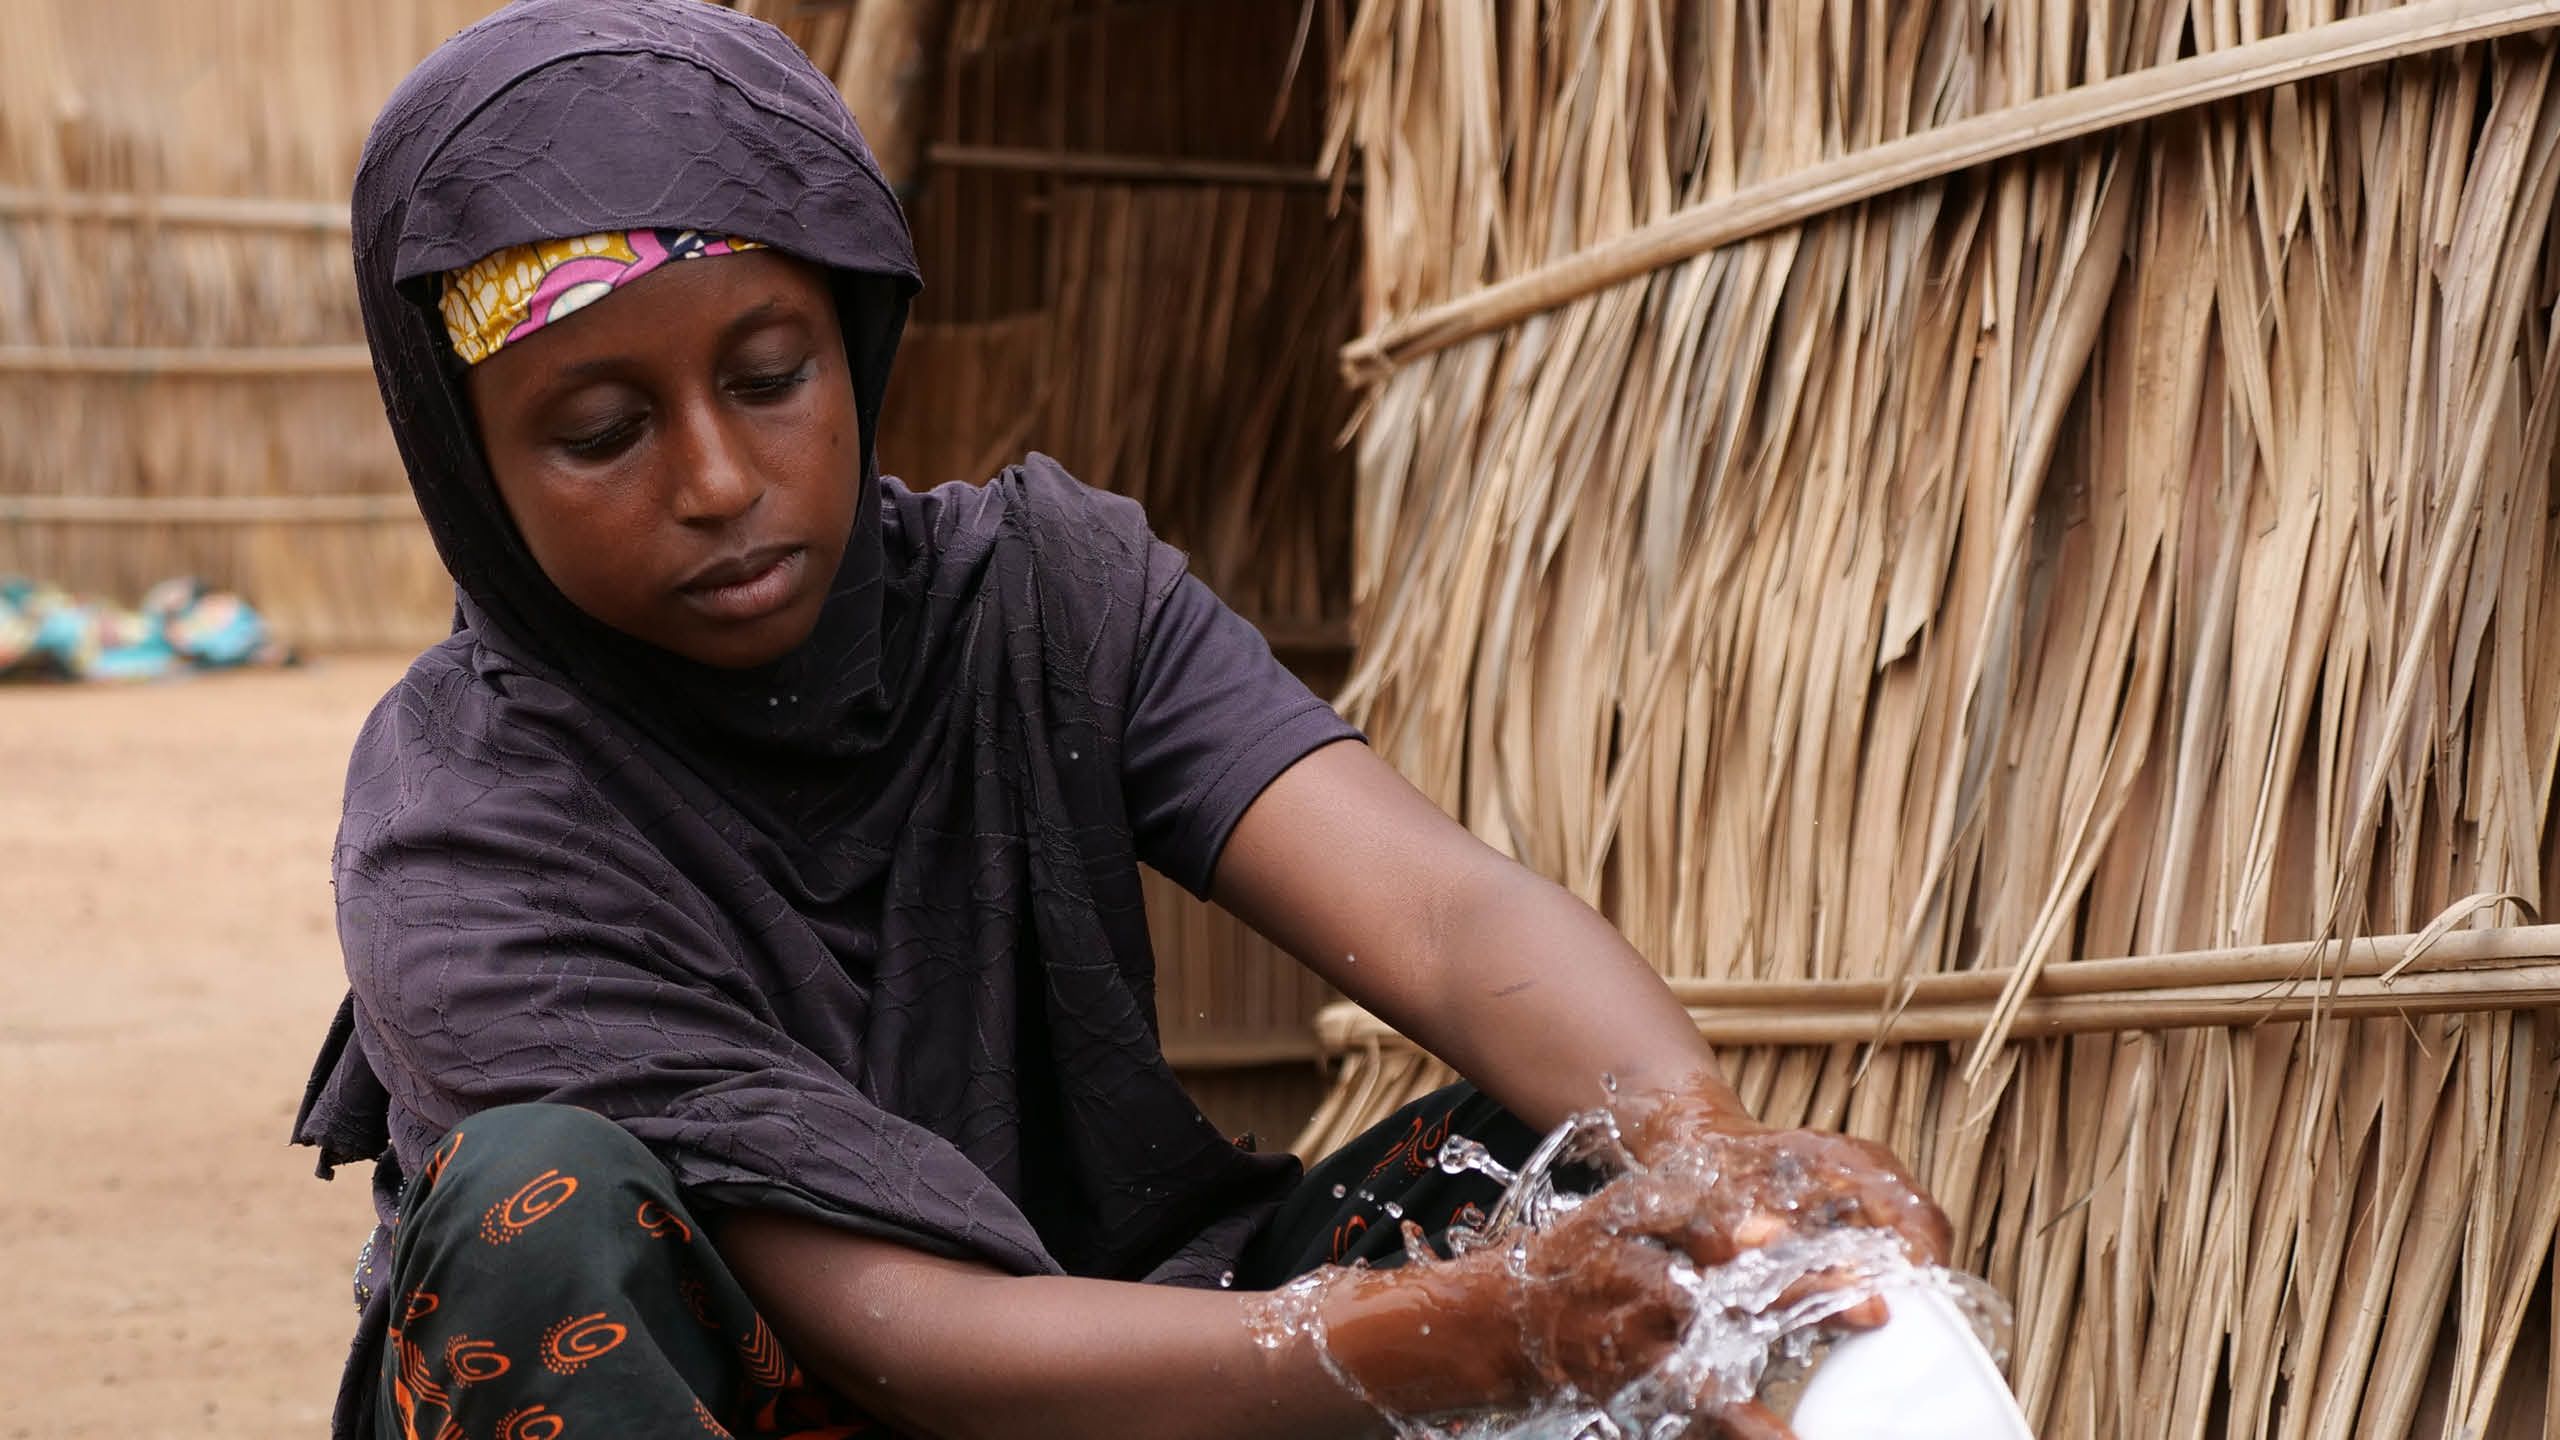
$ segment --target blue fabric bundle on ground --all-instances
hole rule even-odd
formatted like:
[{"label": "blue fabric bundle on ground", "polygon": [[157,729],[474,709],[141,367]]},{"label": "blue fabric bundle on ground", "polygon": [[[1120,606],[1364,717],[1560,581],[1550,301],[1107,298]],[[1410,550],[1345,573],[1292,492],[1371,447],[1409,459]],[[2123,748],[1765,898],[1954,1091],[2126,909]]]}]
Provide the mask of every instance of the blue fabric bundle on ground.
[{"label": "blue fabric bundle on ground", "polygon": [[0,576],[0,679],[138,680],[159,678],[184,671],[290,663],[292,657],[255,609],[238,596],[211,590],[192,578],[171,579],[150,589],[139,608],[128,609],[78,597],[60,587]]}]

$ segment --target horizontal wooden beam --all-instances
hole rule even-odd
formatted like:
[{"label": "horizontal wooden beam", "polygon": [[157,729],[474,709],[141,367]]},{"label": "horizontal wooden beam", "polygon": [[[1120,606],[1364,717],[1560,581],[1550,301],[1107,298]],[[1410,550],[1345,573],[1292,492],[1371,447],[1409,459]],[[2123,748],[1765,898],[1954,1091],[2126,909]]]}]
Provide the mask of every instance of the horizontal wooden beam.
[{"label": "horizontal wooden beam", "polygon": [[1287,617],[1248,617],[1264,635],[1273,652],[1284,654],[1309,654],[1349,652],[1354,644],[1352,628],[1347,620],[1315,620]]},{"label": "horizontal wooden beam", "polygon": [[[2560,1008],[2560,926],[2518,926],[2441,935],[2376,937],[2350,946],[2301,944],[2055,964],[2043,967],[2007,1034],[2012,1041],[2079,1034],[2250,1027],[2261,1024]],[[1972,1042],[1988,1031],[2012,970],[1986,970],[1920,977],[1900,1002],[1880,981],[1673,981],[1703,1037],[1717,1044],[1809,1046]],[[1370,1047],[1411,1049],[1411,1043],[1356,1005],[1338,1003],[1319,1014],[1316,1027],[1329,1054]]]},{"label": "horizontal wooden beam", "polygon": [[1177,1069],[1198,1070],[1225,1070],[1317,1065],[1323,1055],[1312,1030],[1296,1032],[1227,1034],[1170,1032],[1164,1037],[1162,1049],[1167,1061]]},{"label": "horizontal wooden beam", "polygon": [[116,526],[419,522],[418,511],[409,492],[351,494],[155,496],[99,495],[0,495],[0,523],[61,523]]},{"label": "horizontal wooden beam", "polygon": [[1270,186],[1322,190],[1332,185],[1331,178],[1309,166],[1031,148],[939,143],[927,147],[928,164],[939,167],[1015,172],[1134,183]]},{"label": "horizontal wooden beam", "polygon": [[2336,73],[2560,25],[2560,0],[2416,0],[2110,77],[1868,146],[1683,208],[1609,239],[1397,318],[1343,347],[1346,376],[1367,384],[1425,355],[1731,244],[1954,173],[2159,117]]},{"label": "horizontal wooden beam", "polygon": [[0,215],[262,230],[305,230],[344,233],[351,229],[348,206],[343,202],[316,202],[239,197],[177,196],[0,186]]},{"label": "horizontal wooden beam", "polygon": [[170,376],[251,377],[371,373],[372,365],[368,348],[361,344],[276,347],[174,347],[0,346],[0,374],[149,377]]}]

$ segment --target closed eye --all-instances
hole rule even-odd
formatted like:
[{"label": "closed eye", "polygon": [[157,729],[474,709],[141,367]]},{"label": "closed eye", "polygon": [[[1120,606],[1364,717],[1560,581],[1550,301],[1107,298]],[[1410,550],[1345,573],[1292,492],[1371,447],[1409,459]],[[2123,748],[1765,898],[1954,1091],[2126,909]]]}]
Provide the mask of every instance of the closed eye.
[{"label": "closed eye", "polygon": [[746,375],[732,382],[732,392],[747,399],[767,399],[778,398],[796,389],[810,379],[815,366],[805,363],[791,369]]},{"label": "closed eye", "polygon": [[561,437],[557,443],[564,452],[575,458],[583,460],[600,460],[609,458],[629,448],[638,438],[642,425],[640,418],[626,416],[614,420],[602,426]]}]

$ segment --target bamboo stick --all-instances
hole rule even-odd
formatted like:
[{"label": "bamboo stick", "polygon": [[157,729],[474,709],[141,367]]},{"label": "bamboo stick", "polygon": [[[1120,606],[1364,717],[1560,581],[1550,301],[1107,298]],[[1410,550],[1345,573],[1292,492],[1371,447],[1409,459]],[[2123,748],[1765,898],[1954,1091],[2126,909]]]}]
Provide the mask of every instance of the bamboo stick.
[{"label": "bamboo stick", "polygon": [[[2560,1008],[2560,960],[2531,960],[2452,970],[2415,971],[2390,981],[2375,975],[2325,981],[2308,975],[2294,981],[2180,985],[2029,998],[2017,1004],[2007,1034],[2017,1041],[2083,1034],[2206,1028],[2240,1028],[2291,1022]],[[1721,1045],[1833,1046],[1871,1043],[1885,1045],[1974,1042],[2004,1013],[1996,1000],[1930,1001],[1883,1013],[1845,1005],[1808,1010],[1689,1005],[1702,1037]],[[1412,1048],[1389,1025],[1345,1001],[1325,1008],[1316,1025],[1325,1049],[1336,1054],[1373,1045]]]},{"label": "bamboo stick", "polygon": [[867,0],[855,12],[835,78],[890,186],[902,196],[910,194],[918,177],[918,165],[951,20],[948,0]]},{"label": "bamboo stick", "polygon": [[1167,1061],[1179,1070],[1206,1069],[1233,1070],[1284,1066],[1309,1067],[1321,1060],[1323,1052],[1315,1035],[1302,1029],[1289,1033],[1270,1031],[1219,1034],[1199,1032],[1168,1033],[1161,1048]]},{"label": "bamboo stick", "polygon": [[1331,179],[1313,167],[1186,157],[1099,153],[1062,149],[937,142],[926,149],[928,163],[945,168],[1005,171],[1136,184],[1178,184],[1271,187],[1322,191],[1331,185]]},{"label": "bamboo stick", "polygon": [[2560,24],[2560,0],[2421,0],[2407,5],[2329,22],[2095,82],[1878,144],[1667,215],[1630,232],[1392,321],[1343,348],[1345,374],[1367,383],[1418,358],[1704,253],[1835,210],[1998,160],[2166,115],[2343,71]]},{"label": "bamboo stick", "polygon": [[348,232],[351,221],[344,202],[310,202],[252,197],[195,196],[80,190],[46,190],[0,184],[0,216],[23,215],[50,219],[111,221],[256,230]]},{"label": "bamboo stick", "polygon": [[[2533,925],[2367,938],[2351,942],[2301,942],[2149,956],[2082,960],[2041,968],[2027,993],[2034,998],[2115,994],[2214,985],[2262,985],[2304,980],[2381,978],[2402,967],[2417,973],[2467,966],[2560,959],[2560,925]],[[2015,981],[2016,967],[1922,974],[1901,982],[1875,978],[1783,981],[1681,977],[1668,982],[1685,1004],[1722,1009],[1760,1008],[1819,1009],[1870,1008],[1898,1003],[1933,1004],[1997,1000]]]},{"label": "bamboo stick", "polygon": [[419,517],[412,494],[404,492],[292,495],[0,495],[0,522],[121,526],[280,524],[415,523]]},{"label": "bamboo stick", "polygon": [[0,345],[0,374],[129,376],[284,377],[370,373],[373,364],[367,347],[353,344],[261,347],[142,347]]}]

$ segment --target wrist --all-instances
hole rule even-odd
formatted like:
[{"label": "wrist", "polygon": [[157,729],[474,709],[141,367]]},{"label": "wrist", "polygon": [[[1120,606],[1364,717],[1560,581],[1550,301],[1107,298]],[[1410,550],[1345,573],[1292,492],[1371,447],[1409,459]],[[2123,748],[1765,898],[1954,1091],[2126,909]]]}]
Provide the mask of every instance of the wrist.
[{"label": "wrist", "polygon": [[1624,1144],[1639,1161],[1650,1163],[1655,1156],[1713,1137],[1740,1137],[1766,1133],[1769,1128],[1758,1121],[1736,1091],[1718,1075],[1707,1071],[1661,1087],[1636,1087],[1622,1090],[1611,1104]]},{"label": "wrist", "polygon": [[1327,1352],[1336,1371],[1373,1405],[1397,1415],[1420,1416],[1526,1402],[1537,1389],[1512,1300],[1510,1278],[1497,1251],[1481,1251],[1438,1264],[1349,1272],[1326,1293],[1323,1303]]}]

